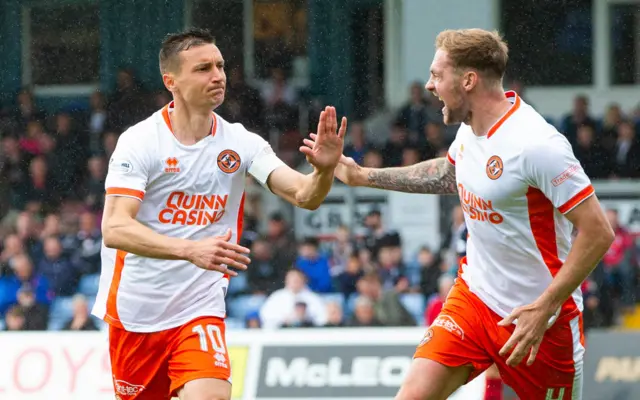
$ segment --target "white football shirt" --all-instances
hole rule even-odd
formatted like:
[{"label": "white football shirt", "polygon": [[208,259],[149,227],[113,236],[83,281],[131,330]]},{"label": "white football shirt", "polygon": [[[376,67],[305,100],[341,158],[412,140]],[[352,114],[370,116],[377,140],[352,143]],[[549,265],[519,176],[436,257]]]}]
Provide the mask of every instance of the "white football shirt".
[{"label": "white football shirt", "polygon": [[[460,276],[483,302],[500,316],[505,317],[516,307],[530,304],[542,294],[562,266],[570,250],[572,225],[564,215],[593,194],[594,190],[566,138],[514,92],[506,92],[507,97],[514,105],[490,130],[486,136],[477,137],[468,125],[462,124],[448,152],[448,160],[455,165],[457,187],[469,234],[466,259],[462,261]],[[582,311],[582,296],[579,287],[562,307],[562,314]]]},{"label": "white football shirt", "polygon": [[[133,126],[122,134],[110,161],[105,185],[107,196],[128,196],[142,201],[136,220],[160,234],[183,239],[197,240],[224,234],[229,227],[233,230],[233,241],[238,241],[242,231],[245,178],[247,173],[252,174],[264,187],[269,173],[285,164],[276,156],[267,142],[257,135],[246,130],[242,125],[229,123],[214,113],[212,134],[193,145],[182,145],[173,134],[169,115],[174,105],[170,103],[147,119]],[[201,316],[225,317],[225,297],[229,279],[220,272],[203,270],[186,261],[153,259],[106,247],[102,245],[102,267],[98,293],[92,314],[118,327],[135,332],[152,332],[173,328]]]}]

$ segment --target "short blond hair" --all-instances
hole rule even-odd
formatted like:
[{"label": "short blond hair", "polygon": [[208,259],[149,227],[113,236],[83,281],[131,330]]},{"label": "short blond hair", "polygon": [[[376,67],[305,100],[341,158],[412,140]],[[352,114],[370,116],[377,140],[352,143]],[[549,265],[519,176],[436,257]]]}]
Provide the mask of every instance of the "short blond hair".
[{"label": "short blond hair", "polygon": [[501,36],[497,31],[489,31],[475,28],[473,29],[447,30],[441,32],[437,37],[435,43],[436,49],[440,49],[446,52],[451,60],[454,68],[459,69],[469,68],[474,69],[481,73],[487,78],[498,81],[501,81],[505,73],[508,60],[508,46]]}]

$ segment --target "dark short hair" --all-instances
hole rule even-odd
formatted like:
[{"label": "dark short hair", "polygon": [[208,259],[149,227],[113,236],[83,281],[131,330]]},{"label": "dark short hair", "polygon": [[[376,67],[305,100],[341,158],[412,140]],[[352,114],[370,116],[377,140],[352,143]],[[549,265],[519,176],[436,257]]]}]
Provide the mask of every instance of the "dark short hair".
[{"label": "dark short hair", "polygon": [[161,73],[169,71],[175,72],[180,70],[180,64],[178,56],[180,52],[190,49],[192,47],[208,44],[215,44],[215,38],[207,29],[191,28],[181,32],[168,34],[163,41],[159,54],[159,65]]}]

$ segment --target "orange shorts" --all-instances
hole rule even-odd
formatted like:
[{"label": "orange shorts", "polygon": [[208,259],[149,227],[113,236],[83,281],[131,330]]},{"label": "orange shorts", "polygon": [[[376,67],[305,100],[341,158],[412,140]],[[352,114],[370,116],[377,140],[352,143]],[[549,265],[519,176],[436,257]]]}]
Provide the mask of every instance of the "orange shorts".
[{"label": "orange shorts", "polygon": [[147,333],[129,332],[117,327],[109,326],[109,346],[112,372],[116,399],[127,400],[155,400],[170,399],[183,385],[192,380],[203,378],[213,378],[231,381],[230,361],[225,340],[225,324],[223,319],[216,317],[199,317],[182,326],[159,332]]},{"label": "orange shorts", "polygon": [[516,367],[506,366],[507,357],[501,357],[498,352],[508,340],[516,326],[501,327],[496,324],[503,319],[486,306],[477,296],[472,293],[462,279],[458,278],[450,292],[440,314],[428,329],[423,339],[417,348],[414,357],[430,359],[450,367],[469,366],[473,368],[469,382],[495,363],[500,371],[503,381],[514,389],[520,399],[551,399],[556,400],[581,399],[582,377],[582,356],[584,352],[584,340],[581,314],[577,311],[559,317],[553,325],[547,330],[535,361],[531,366],[526,366],[527,357]]}]

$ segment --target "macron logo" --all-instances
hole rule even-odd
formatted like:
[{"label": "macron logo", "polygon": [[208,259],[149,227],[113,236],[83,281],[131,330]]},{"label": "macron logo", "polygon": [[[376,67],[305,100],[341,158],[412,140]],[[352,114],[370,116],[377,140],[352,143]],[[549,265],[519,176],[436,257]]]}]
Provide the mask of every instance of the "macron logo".
[{"label": "macron logo", "polygon": [[581,165],[575,164],[566,169],[566,170],[554,178],[552,181],[553,186],[557,186],[556,187],[560,185],[571,177],[582,168],[579,166]]}]

